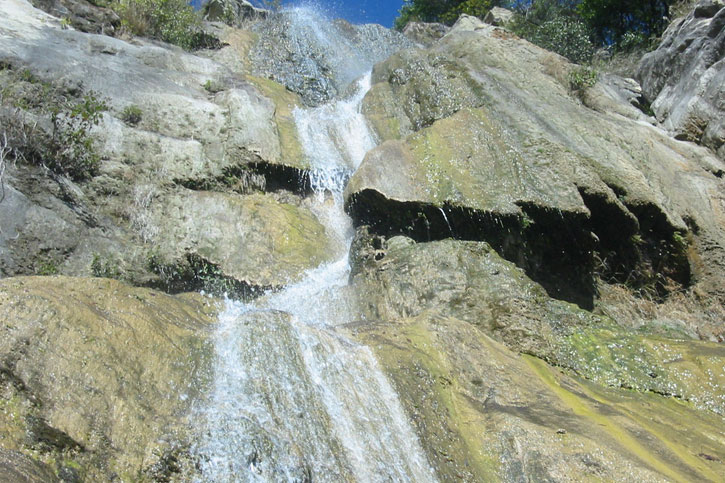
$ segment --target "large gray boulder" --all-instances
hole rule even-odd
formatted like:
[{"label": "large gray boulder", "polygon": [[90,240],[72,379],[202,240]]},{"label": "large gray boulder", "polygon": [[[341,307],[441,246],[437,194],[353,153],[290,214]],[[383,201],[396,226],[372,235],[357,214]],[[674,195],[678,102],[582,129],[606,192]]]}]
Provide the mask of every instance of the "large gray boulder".
[{"label": "large gray boulder", "polygon": [[204,4],[203,9],[204,19],[211,21],[221,21],[230,25],[241,25],[242,22],[250,20],[259,20],[267,17],[269,11],[265,9],[255,7],[249,2],[245,0],[209,0]]},{"label": "large gray boulder", "polygon": [[[232,282],[262,287],[282,286],[318,264],[327,245],[325,231],[296,193],[278,197],[261,193],[281,189],[298,190],[308,163],[298,139],[292,113],[301,100],[276,82],[245,76],[252,33],[220,26],[220,34],[230,45],[202,56],[189,54],[176,47],[138,39],[128,42],[106,36],[83,33],[63,26],[60,19],[33,8],[26,0],[10,0],[2,5],[8,13],[0,24],[0,77],[7,88],[0,111],[0,133],[26,125],[38,131],[53,129],[41,106],[51,100],[39,94],[29,102],[21,96],[49,89],[77,102],[92,91],[108,105],[99,125],[91,131],[101,160],[97,174],[78,183],[21,160],[8,161],[4,179],[5,197],[0,203],[0,276],[61,273],[74,276],[101,275],[121,277],[134,283],[168,288],[169,273],[183,273],[183,278],[196,278],[188,258],[203,259],[207,270]],[[127,114],[135,109],[134,120]]]},{"label": "large gray boulder", "polygon": [[[611,95],[597,112],[582,104],[583,92],[574,92],[570,78],[581,73],[563,58],[466,15],[445,36],[428,49],[402,51],[374,67],[373,86],[363,102],[363,110],[383,143],[368,154],[346,189],[347,206],[356,223],[371,225],[375,231],[386,235],[403,233],[420,241],[450,237],[487,241],[508,259],[516,262],[556,297],[591,305],[594,271],[606,279],[650,286],[668,279],[687,286],[693,281],[704,282],[709,292],[724,296],[721,286],[725,236],[725,220],[713,199],[721,188],[722,162],[703,148],[674,140],[661,130],[621,113],[632,112],[628,98]],[[687,237],[697,232],[695,243],[709,261],[687,260]],[[567,280],[577,289],[591,287],[578,294],[560,283]]]},{"label": "large gray boulder", "polygon": [[644,97],[651,103],[652,110],[664,127],[678,138],[702,144],[716,151],[721,159],[725,159],[725,3],[721,0],[700,0],[688,15],[673,22],[664,33],[662,42],[656,50],[644,56],[639,66],[637,75],[642,85]]},{"label": "large gray boulder", "polygon": [[441,23],[409,22],[402,31],[404,35],[417,44],[426,47],[428,47],[445,35],[451,28]]},{"label": "large gray boulder", "polygon": [[62,481],[173,481],[190,481],[195,470],[191,455],[193,405],[207,389],[213,362],[211,339],[219,307],[215,301],[193,294],[174,297],[147,289],[133,288],[113,280],[61,277],[16,277],[0,281],[0,316],[4,322],[0,332],[0,445],[0,481],[56,481],[53,472]]},{"label": "large gray boulder", "polygon": [[494,7],[487,13],[483,20],[485,23],[490,24],[496,26],[504,26],[513,19],[514,13],[510,10],[499,7]]}]

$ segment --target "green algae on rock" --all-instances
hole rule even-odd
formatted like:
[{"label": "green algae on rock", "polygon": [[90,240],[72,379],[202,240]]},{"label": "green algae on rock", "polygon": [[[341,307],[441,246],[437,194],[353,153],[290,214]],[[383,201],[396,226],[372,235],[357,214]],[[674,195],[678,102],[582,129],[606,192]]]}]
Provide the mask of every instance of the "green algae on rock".
[{"label": "green algae on rock", "polygon": [[515,354],[467,322],[426,311],[416,317],[354,325],[350,330],[372,347],[395,385],[434,467],[442,479],[469,481],[510,481],[530,478],[537,481],[586,480],[690,481],[715,479],[722,472],[725,456],[721,433],[716,428],[722,425],[721,417],[657,395],[605,388],[559,372],[537,359]]},{"label": "green algae on rock", "polygon": [[541,286],[531,281],[522,270],[502,258],[486,243],[448,240],[426,243],[405,243],[398,237],[387,241],[374,259],[365,258],[363,251],[357,256],[353,286],[358,293],[365,319],[390,321],[422,315],[456,318],[469,324],[501,342],[515,352],[533,355],[602,385],[655,393],[688,401],[695,407],[723,415],[724,405],[722,388],[725,383],[725,351],[719,344],[650,334],[644,329],[637,331],[608,317],[594,314],[571,304],[549,298]]},{"label": "green algae on rock", "polygon": [[[102,482],[118,476],[125,480],[172,476],[175,471],[194,471],[188,455],[191,406],[207,385],[212,353],[209,338],[219,308],[214,301],[195,294],[175,297],[147,289],[133,288],[114,280],[59,277],[17,277],[0,281],[0,317],[3,321],[0,349],[2,391],[1,438],[4,449],[22,452],[49,465],[57,472],[69,465],[77,467],[80,478]],[[167,458],[176,458],[178,466],[169,468],[163,461]]]},{"label": "green algae on rock", "polygon": [[233,194],[184,190],[177,190],[152,205],[149,217],[151,223],[157,224],[156,254],[167,263],[183,259],[189,253],[196,254],[217,267],[223,275],[242,282],[252,287],[279,287],[297,279],[306,271],[329,259],[327,235],[324,228],[310,211],[303,207],[280,202],[271,194],[256,194],[245,196]]},{"label": "green algae on rock", "polygon": [[[346,190],[347,207],[357,225],[367,224],[381,235],[405,234],[422,241],[449,237],[487,241],[546,287],[550,295],[591,309],[595,275],[665,296],[675,286],[687,287],[694,283],[707,292],[721,298],[721,278],[706,266],[721,265],[725,236],[721,211],[709,201],[718,188],[722,162],[702,148],[678,142],[633,115],[621,116],[625,110],[611,107],[598,112],[587,108],[569,89],[567,78],[574,65],[503,30],[467,17],[429,48],[403,52],[376,66],[373,87],[364,102],[365,112],[384,143],[369,153]],[[517,230],[516,224],[534,231],[529,238],[541,242],[521,250],[503,250],[499,238]],[[691,233],[693,243],[719,247],[701,252],[710,261],[701,269],[678,239],[688,240]],[[553,272],[560,282],[569,277],[571,285],[589,288],[574,294],[570,287],[553,286],[541,275]],[[426,96],[427,91],[441,88],[441,96]],[[486,216],[498,221],[499,229],[485,222]],[[607,105],[625,102],[611,98]],[[562,232],[561,239],[549,237]],[[518,218],[507,223],[506,216]]]}]

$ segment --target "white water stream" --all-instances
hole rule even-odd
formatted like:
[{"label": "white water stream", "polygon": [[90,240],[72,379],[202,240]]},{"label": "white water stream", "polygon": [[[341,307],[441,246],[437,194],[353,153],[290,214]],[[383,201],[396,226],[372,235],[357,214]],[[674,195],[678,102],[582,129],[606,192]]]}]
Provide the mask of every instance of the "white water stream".
[{"label": "white water stream", "polygon": [[203,481],[405,481],[426,482],[436,480],[392,386],[379,367],[370,349],[339,334],[335,327],[355,320],[355,309],[346,296],[350,270],[349,251],[353,235],[352,223],[343,210],[343,191],[346,181],[375,143],[360,111],[361,102],[370,85],[370,73],[358,80],[353,96],[315,109],[295,111],[299,135],[312,166],[313,209],[333,241],[336,260],[308,272],[302,281],[250,303],[228,301],[216,335],[216,356],[213,392],[203,412],[204,435],[196,450],[202,461]]}]

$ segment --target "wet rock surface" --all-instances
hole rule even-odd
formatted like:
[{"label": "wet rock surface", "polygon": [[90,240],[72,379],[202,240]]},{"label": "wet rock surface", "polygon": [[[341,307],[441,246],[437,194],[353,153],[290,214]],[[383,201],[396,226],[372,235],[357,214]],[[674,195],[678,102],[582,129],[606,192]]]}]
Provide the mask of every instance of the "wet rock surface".
[{"label": "wet rock surface", "polygon": [[725,108],[723,102],[725,98],[725,31],[725,4],[720,0],[703,0],[698,2],[689,14],[674,21],[665,32],[661,43],[656,50],[645,55],[639,65],[637,76],[642,84],[644,94],[659,122],[678,138],[704,145],[718,153],[720,159],[725,159]]},{"label": "wet rock surface", "polygon": [[[677,333],[656,332],[652,327],[633,332],[625,320],[621,321],[586,311],[574,305],[551,299],[543,289],[512,263],[503,259],[486,243],[449,240],[416,244],[409,238],[395,237],[378,243],[379,249],[372,252],[356,249],[353,285],[358,291],[364,318],[370,320],[396,320],[425,314],[461,320],[502,342],[513,352],[530,354],[604,385],[652,392],[689,401],[699,408],[725,415],[725,399],[719,388],[725,381],[722,365],[725,352],[719,344],[690,340]],[[367,245],[358,240],[358,247]]]},{"label": "wet rock surface", "polygon": [[[309,106],[318,106],[343,93],[350,83],[365,73],[366,66],[383,60],[396,51],[411,45],[407,38],[401,34],[376,24],[353,25],[343,20],[331,22],[315,10],[308,7],[300,7],[294,12],[281,12],[270,16],[266,21],[255,26],[259,39],[250,55],[257,75],[273,79],[301,96],[304,103]],[[294,23],[290,19],[290,15],[295,15]]]},{"label": "wet rock surface", "polygon": [[[48,16],[23,0],[5,0],[8,15],[0,19],[0,81],[4,84],[0,127],[35,125],[40,132],[53,127],[31,95],[8,102],[8,94],[51,92],[76,100],[93,91],[109,104],[93,134],[101,161],[96,173],[75,182],[39,164],[5,156],[0,189],[0,481],[218,481],[231,474],[270,481],[432,480],[431,465],[440,481],[717,481],[724,472],[725,204],[722,161],[707,148],[670,138],[647,112],[647,83],[605,75],[589,88],[573,82],[579,68],[496,27],[465,16],[452,30],[417,23],[402,36],[375,26],[354,26],[300,10],[292,29],[290,13],[204,26],[224,43],[221,49],[190,54],[156,42],[122,40],[61,28],[59,1]],[[350,180],[344,197],[355,228],[348,266],[349,221],[338,204],[351,166],[313,176],[296,124],[296,109],[351,92],[347,85],[361,74],[359,64],[378,60],[362,109],[379,141]],[[714,25],[721,2],[699,2],[689,26]],[[311,193],[321,174],[343,181],[323,193]],[[215,292],[248,302],[207,299],[188,290]],[[160,289],[134,288],[111,278]],[[346,135],[336,134],[329,144],[332,150]],[[321,42],[328,33],[340,42]]]},{"label": "wet rock surface", "polygon": [[[8,163],[0,212],[2,222],[0,273],[6,276],[22,274],[110,275],[139,284],[184,291],[205,286],[197,280],[216,278],[237,288],[281,286],[316,264],[317,255],[305,251],[325,248],[325,234],[299,196],[281,195],[284,203],[245,196],[278,191],[304,192],[306,160],[298,141],[292,113],[300,98],[270,80],[245,76],[253,34],[222,26],[219,34],[229,45],[204,57],[159,44],[136,40],[130,42],[61,28],[59,20],[31,7],[26,1],[14,0],[8,4],[12,14],[0,29],[3,82],[18,84],[16,92],[34,92],[52,85],[73,100],[94,92],[109,108],[91,134],[101,160],[98,171],[90,180],[77,182],[21,161]],[[225,206],[257,206],[254,217],[242,217],[243,223],[228,216],[216,216],[214,228],[205,229],[213,200],[229,200]],[[2,127],[32,122],[36,114],[11,98],[3,109]],[[252,271],[229,267],[228,255],[218,256],[203,247],[226,246],[236,242],[236,259],[244,259]],[[263,258],[250,246],[238,245],[239,226],[244,232],[256,234],[249,241],[266,239]],[[284,238],[271,220],[289,219],[289,213],[303,217]],[[175,206],[195,206],[197,215],[167,212],[167,202]],[[303,251],[295,262],[288,257],[290,243]],[[205,264],[189,263],[189,257],[203,257]],[[199,273],[195,267],[210,267],[213,274]],[[275,263],[276,248],[287,253]],[[270,269],[285,266],[280,277]],[[175,234],[160,241],[157,235],[170,233]]]},{"label": "wet rock surface", "polygon": [[75,473],[79,481],[106,481],[114,478],[134,479],[193,471],[193,463],[183,460],[188,453],[191,404],[205,388],[212,354],[208,342],[218,309],[214,302],[196,295],[173,297],[152,290],[132,288],[114,280],[59,277],[17,277],[0,281],[0,315],[4,321],[0,346],[0,380],[2,384],[0,439],[5,450],[23,453],[38,463],[29,463],[19,456],[0,466],[7,479],[15,473],[27,473],[31,482],[34,474],[45,475],[48,467],[58,476]]},{"label": "wet rock surface", "polygon": [[515,355],[490,338],[461,320],[426,312],[416,317],[369,324],[355,330],[359,338],[371,345],[392,379],[441,480],[484,481],[559,481],[601,479],[650,481],[671,480],[713,480],[722,471],[723,449],[712,425],[720,425],[721,417],[695,410],[676,401],[656,395],[608,389],[571,376],[530,357]]},{"label": "wet rock surface", "polygon": [[0,448],[0,475],[10,481],[21,483],[39,483],[50,482],[54,483],[59,481],[51,469],[42,463],[20,453],[15,451],[10,451]]},{"label": "wet rock surface", "polygon": [[[369,153],[345,190],[348,209],[357,224],[369,225],[383,235],[404,234],[420,241],[450,237],[488,241],[506,258],[515,262],[548,288],[550,295],[591,308],[594,293],[593,274],[618,282],[639,278],[641,287],[655,283],[662,294],[670,282],[686,287],[695,282],[719,298],[719,279],[701,271],[685,252],[688,242],[675,246],[696,233],[695,242],[707,239],[715,248],[702,254],[721,267],[724,235],[720,209],[709,200],[721,198],[720,161],[701,148],[672,140],[664,133],[642,123],[625,119],[611,108],[596,112],[582,105],[579,93],[571,92],[568,78],[576,67],[557,56],[470,17],[463,17],[446,36],[426,50],[406,50],[377,65],[373,74],[374,85],[364,101],[363,110],[384,143]],[[607,102],[631,111],[631,103],[611,95]],[[571,287],[547,283],[546,274],[554,273],[558,282],[569,280]]]},{"label": "wet rock surface", "polygon": [[719,422],[725,408],[720,388],[725,378],[722,366],[725,354],[721,345],[632,332],[606,317],[597,316],[571,305],[551,299],[518,268],[502,259],[486,243],[453,241],[417,243],[408,238],[398,237],[367,244],[373,251],[356,250],[353,284],[366,322],[352,325],[349,329],[373,348],[398,390],[430,458],[442,479],[451,478],[473,481],[532,479],[562,481],[563,475],[576,480],[588,477],[623,479],[710,479],[722,469],[722,446],[709,446],[703,453],[716,459],[693,455],[690,442],[673,445],[688,430],[702,442],[710,439],[706,421]]}]

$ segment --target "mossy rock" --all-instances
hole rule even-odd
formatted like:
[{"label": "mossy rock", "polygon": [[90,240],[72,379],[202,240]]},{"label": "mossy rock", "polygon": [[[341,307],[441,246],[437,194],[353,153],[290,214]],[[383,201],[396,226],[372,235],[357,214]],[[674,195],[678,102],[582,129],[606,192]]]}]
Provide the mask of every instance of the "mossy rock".
[{"label": "mossy rock", "polygon": [[32,456],[59,472],[74,472],[88,480],[107,481],[116,478],[140,480],[159,466],[163,453],[178,451],[178,471],[192,476],[194,469],[187,449],[192,437],[189,432],[192,405],[206,389],[214,350],[209,341],[219,309],[216,301],[195,294],[175,297],[147,289],[133,288],[115,280],[103,279],[58,277],[16,277],[0,281],[0,317],[3,321],[0,348],[2,394],[0,398],[0,443],[3,448]]},{"label": "mossy rock", "polygon": [[713,481],[723,471],[725,458],[720,417],[708,411],[699,411],[679,401],[653,394],[611,389],[568,375],[536,358],[516,355],[471,324],[427,311],[415,317],[383,322],[360,323],[352,329],[358,338],[371,346],[394,384],[433,466],[442,480],[483,481],[558,481],[562,475],[578,481],[625,480],[652,481]]}]

